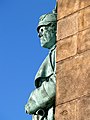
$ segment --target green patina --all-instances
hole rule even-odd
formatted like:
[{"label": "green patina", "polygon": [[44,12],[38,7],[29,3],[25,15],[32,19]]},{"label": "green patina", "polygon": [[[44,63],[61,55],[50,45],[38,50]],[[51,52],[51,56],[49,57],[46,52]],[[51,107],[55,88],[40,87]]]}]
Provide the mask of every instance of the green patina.
[{"label": "green patina", "polygon": [[54,12],[47,14],[41,16],[39,22],[37,29],[39,37],[40,37],[41,45],[41,46],[49,49],[49,53],[48,55],[43,62],[40,67],[35,77],[35,83],[36,89],[31,93],[27,103],[25,106],[25,109],[26,113],[31,114],[33,114],[33,119],[36,120],[53,120],[54,118],[55,99],[56,91],[56,60],[55,61],[56,57],[56,27],[57,15],[55,11]]}]

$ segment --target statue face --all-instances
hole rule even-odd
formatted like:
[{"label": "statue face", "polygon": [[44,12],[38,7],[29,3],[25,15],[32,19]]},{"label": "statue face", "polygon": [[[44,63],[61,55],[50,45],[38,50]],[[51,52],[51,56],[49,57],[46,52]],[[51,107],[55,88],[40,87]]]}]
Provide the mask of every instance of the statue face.
[{"label": "statue face", "polygon": [[50,23],[51,24],[40,26],[40,27],[38,31],[38,34],[40,38],[41,46],[42,46],[49,49],[56,43],[56,24]]}]

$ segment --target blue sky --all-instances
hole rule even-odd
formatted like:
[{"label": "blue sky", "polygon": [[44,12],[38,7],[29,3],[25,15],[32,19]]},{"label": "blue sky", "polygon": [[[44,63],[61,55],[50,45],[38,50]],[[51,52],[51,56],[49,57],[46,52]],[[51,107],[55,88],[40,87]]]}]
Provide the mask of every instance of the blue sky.
[{"label": "blue sky", "polygon": [[36,29],[38,22],[39,17],[43,14],[50,12],[54,8],[55,4],[55,0],[35,0],[37,1],[31,0],[0,0],[0,120],[30,120],[31,118],[32,117],[24,113],[24,106],[28,99],[29,95],[34,88],[34,77],[40,65],[44,59],[48,52],[48,50],[41,47],[40,44],[39,38],[38,38]]}]

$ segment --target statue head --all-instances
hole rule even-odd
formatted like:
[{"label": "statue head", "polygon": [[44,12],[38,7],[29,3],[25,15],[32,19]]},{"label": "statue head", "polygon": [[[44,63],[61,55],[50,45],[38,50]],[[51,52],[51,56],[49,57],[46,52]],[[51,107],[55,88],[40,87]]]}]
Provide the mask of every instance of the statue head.
[{"label": "statue head", "polygon": [[39,39],[40,37],[41,46],[49,49],[53,47],[52,46],[56,43],[56,30],[57,18],[57,14],[54,12],[47,14],[41,16],[39,20],[39,23],[37,28]]}]

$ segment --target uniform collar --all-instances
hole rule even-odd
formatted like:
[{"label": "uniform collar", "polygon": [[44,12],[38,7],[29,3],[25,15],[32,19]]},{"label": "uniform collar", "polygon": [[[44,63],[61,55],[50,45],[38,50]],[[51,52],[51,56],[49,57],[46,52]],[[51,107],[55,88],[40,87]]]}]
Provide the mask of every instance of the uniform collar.
[{"label": "uniform collar", "polygon": [[56,48],[56,44],[54,45],[53,46],[50,50],[49,53],[50,53]]}]

